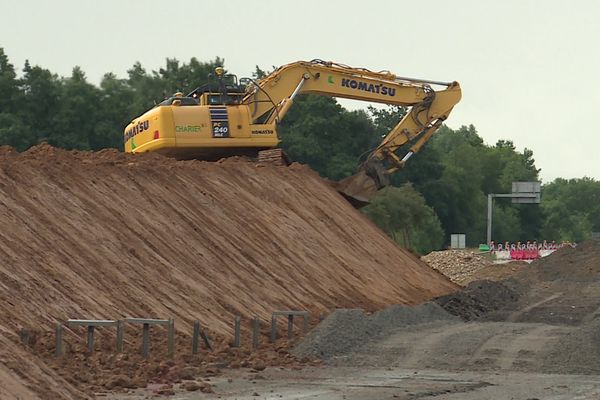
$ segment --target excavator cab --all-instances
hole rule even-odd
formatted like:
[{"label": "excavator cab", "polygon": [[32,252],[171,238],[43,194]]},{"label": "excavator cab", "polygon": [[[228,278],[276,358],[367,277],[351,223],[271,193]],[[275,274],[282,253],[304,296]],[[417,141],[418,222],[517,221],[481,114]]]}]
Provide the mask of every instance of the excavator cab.
[{"label": "excavator cab", "polygon": [[219,105],[236,105],[240,104],[245,93],[235,86],[226,87],[224,92],[220,92],[218,88],[209,84],[205,84],[197,88],[193,91],[189,93],[186,97],[195,99],[199,105],[208,105],[212,106]]},{"label": "excavator cab", "polygon": [[237,75],[231,74],[225,74],[223,67],[217,67],[214,74],[212,73],[208,75],[208,83],[197,88],[190,92],[187,96],[198,100],[199,104],[212,106],[221,105],[240,105],[245,94],[245,86],[238,83]]}]

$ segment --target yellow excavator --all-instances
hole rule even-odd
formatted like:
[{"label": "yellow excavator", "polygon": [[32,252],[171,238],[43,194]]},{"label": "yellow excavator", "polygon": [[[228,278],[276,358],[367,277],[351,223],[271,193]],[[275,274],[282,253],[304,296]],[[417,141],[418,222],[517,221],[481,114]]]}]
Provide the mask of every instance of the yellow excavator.
[{"label": "yellow excavator", "polygon": [[[134,120],[127,126],[124,133],[125,151],[135,153],[153,151],[180,159],[198,159],[211,160],[234,155],[261,156],[270,157],[280,142],[276,126],[282,121],[298,94],[307,93],[393,105],[412,107],[375,149],[371,151],[356,173],[338,183],[338,191],[357,207],[367,204],[379,189],[389,184],[389,175],[400,169],[413,154],[417,153],[441,125],[461,98],[460,85],[456,82],[444,82],[401,77],[386,71],[375,72],[368,70],[320,60],[294,62],[280,67],[262,79],[242,78],[239,83],[235,75],[226,74],[222,67],[217,67],[211,81],[188,94],[177,93]],[[409,142],[413,143],[406,153],[400,149]],[[433,85],[441,88],[434,91]]]}]

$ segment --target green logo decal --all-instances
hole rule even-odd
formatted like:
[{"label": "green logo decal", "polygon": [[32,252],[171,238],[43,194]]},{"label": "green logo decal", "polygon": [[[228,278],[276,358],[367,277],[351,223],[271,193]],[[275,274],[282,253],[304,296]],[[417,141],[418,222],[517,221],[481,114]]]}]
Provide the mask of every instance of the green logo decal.
[{"label": "green logo decal", "polygon": [[134,138],[131,138],[131,149],[133,150],[137,147],[134,142]]},{"label": "green logo decal", "polygon": [[329,84],[333,84],[335,83],[333,79],[332,75],[329,75],[327,80]]},{"label": "green logo decal", "polygon": [[183,125],[180,125],[176,126],[176,132],[180,133],[189,132],[200,132],[201,128],[201,126],[197,125],[189,125],[181,126]]}]

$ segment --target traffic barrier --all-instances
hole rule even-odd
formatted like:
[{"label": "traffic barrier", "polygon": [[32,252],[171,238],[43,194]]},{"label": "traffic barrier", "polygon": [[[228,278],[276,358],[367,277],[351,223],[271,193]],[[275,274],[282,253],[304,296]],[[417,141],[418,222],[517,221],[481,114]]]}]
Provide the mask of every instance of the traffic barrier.
[{"label": "traffic barrier", "polygon": [[534,249],[525,249],[521,250],[501,250],[493,252],[496,260],[534,260],[540,258],[545,257],[553,253],[556,249],[542,249],[538,250]]},{"label": "traffic barrier", "polygon": [[497,260],[510,260],[511,258],[511,252],[508,250],[500,250],[502,251],[498,251],[494,252],[495,256]]}]

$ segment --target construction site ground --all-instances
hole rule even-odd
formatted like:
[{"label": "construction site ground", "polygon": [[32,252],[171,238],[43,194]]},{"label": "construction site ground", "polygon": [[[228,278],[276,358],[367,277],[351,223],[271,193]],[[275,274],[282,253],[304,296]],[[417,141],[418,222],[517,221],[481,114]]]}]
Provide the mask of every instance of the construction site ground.
[{"label": "construction site ground", "polygon": [[[7,148],[0,148],[0,217],[3,222],[0,249],[4,261],[0,268],[0,399],[62,399],[103,398],[117,400],[162,397],[185,399],[220,398],[429,399],[600,399],[600,241],[589,241],[525,265],[479,267],[454,279],[461,287],[392,242],[312,171],[300,165],[275,167],[236,160],[213,163],[168,160],[157,155],[130,156],[112,150],[96,153],[68,152],[41,145],[21,155]],[[151,358],[144,360],[140,355],[140,331],[127,327],[124,353],[114,351],[114,331],[99,329],[94,354],[86,353],[84,328],[70,328],[65,331],[65,356],[55,358],[53,326],[69,318],[121,318],[128,317],[175,318],[175,356],[165,354],[165,330],[152,328]],[[305,309],[311,311],[310,332],[300,339],[300,329],[294,329],[295,340],[268,343],[270,312],[284,309]],[[213,352],[203,348],[197,356],[189,354],[192,321],[200,320],[213,340]],[[250,318],[256,315],[262,322],[259,350],[250,348]],[[242,348],[231,347],[234,315],[243,316]],[[27,327],[33,336],[27,347],[19,343],[19,331]],[[316,316],[322,313],[327,317],[317,325]],[[472,281],[474,276],[494,279]],[[283,337],[284,320],[278,328]]]},{"label": "construction site ground", "polygon": [[[417,399],[452,400],[516,400],[551,399],[555,400],[594,399],[600,398],[600,377],[585,375],[566,375],[510,372],[504,373],[475,372],[471,371],[456,372],[391,368],[332,367],[308,367],[301,370],[283,370],[275,368],[268,368],[259,374],[246,371],[229,371],[213,381],[214,394],[206,394],[182,390],[172,397],[181,400],[214,399],[232,400],[277,399],[369,400],[392,399],[408,400]],[[142,400],[148,398],[148,391],[138,390],[131,393],[106,396],[106,400]]]}]

